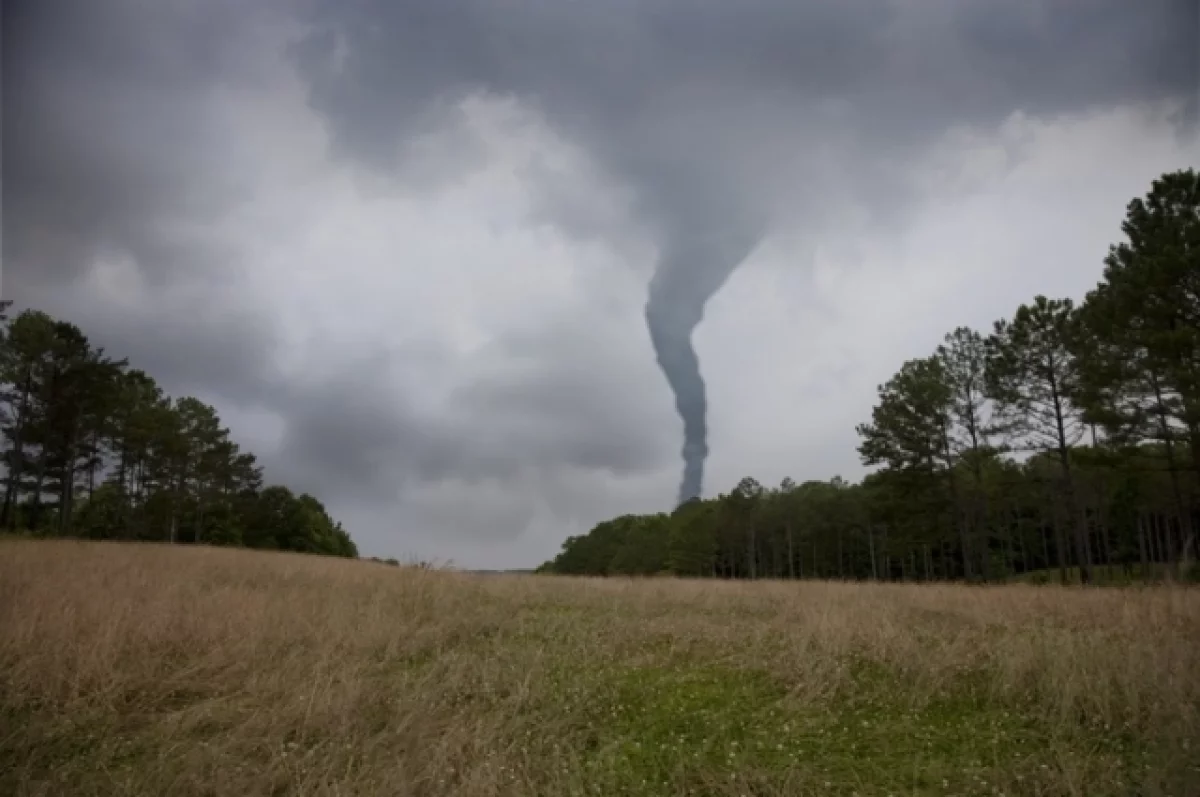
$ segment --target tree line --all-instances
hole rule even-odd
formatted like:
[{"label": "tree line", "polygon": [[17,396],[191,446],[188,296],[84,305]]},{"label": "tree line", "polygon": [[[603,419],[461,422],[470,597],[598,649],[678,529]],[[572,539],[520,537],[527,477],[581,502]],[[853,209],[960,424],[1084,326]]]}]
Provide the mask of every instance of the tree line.
[{"label": "tree line", "polygon": [[715,498],[687,502],[668,514],[627,515],[600,523],[586,534],[570,537],[540,572],[595,575],[671,573],[684,576],[738,578],[815,578],[996,581],[1019,576],[1067,581],[1192,574],[1200,477],[1200,176],[1191,168],[1163,175],[1126,207],[1122,240],[1108,249],[1101,280],[1081,303],[1038,296],[984,333],[963,326],[949,333],[929,356],[906,362],[879,390],[870,419],[856,427],[861,462],[874,470],[856,485],[840,479],[765,487],[750,477]]},{"label": "tree line", "polygon": [[346,530],[331,518],[320,501],[308,494],[296,495],[286,486],[264,486],[262,470],[255,457],[232,440],[214,408],[192,397],[171,399],[146,373],[94,346],[77,326],[32,309],[9,318],[7,302],[0,310],[0,434],[3,499],[0,509],[0,528],[11,533],[253,547],[355,557],[358,551]]}]

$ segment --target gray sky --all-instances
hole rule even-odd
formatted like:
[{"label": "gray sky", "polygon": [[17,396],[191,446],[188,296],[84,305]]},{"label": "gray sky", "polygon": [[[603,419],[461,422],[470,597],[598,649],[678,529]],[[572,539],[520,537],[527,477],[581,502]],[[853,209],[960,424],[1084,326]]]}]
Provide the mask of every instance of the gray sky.
[{"label": "gray sky", "polygon": [[1125,204],[1164,171],[1200,164],[1196,121],[1200,66],[1200,5],[1191,0],[842,0],[835,2],[676,0],[447,0],[397,3],[390,0],[19,0],[4,5],[4,296],[77,322],[98,342],[155,375],[169,391],[213,401],[240,441],[260,455],[269,479],[314,492],[344,521],[365,554],[433,557],[473,567],[528,567],[555,553],[562,539],[616,513],[669,509],[678,485],[681,424],[651,348],[642,309],[654,263],[713,235],[762,235],[757,248],[709,303],[695,339],[710,397],[707,493],[728,489],[746,474],[766,482],[859,475],[853,426],[868,417],[876,385],[960,323],[984,329],[1036,293],[1079,297],[1098,280],[1106,246],[1117,238]]}]

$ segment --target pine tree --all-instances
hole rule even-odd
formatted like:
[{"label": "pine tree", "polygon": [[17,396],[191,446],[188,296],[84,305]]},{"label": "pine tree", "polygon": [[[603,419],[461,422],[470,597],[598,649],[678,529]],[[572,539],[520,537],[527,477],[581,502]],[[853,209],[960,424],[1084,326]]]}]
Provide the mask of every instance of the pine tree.
[{"label": "pine tree", "polygon": [[1108,427],[1133,439],[1157,439],[1164,444],[1184,537],[1179,556],[1186,559],[1194,540],[1191,506],[1184,507],[1174,459],[1177,440],[1186,438],[1196,479],[1200,479],[1200,175],[1193,168],[1166,174],[1154,181],[1147,196],[1130,201],[1122,227],[1127,240],[1110,248],[1101,285],[1089,297],[1083,320],[1088,321],[1092,380],[1090,395],[1095,410]]},{"label": "pine tree", "polygon": [[986,579],[989,567],[987,553],[991,546],[986,538],[988,531],[988,511],[983,469],[990,452],[988,437],[990,431],[988,403],[986,393],[986,344],[979,332],[961,326],[946,336],[942,345],[938,346],[936,354],[942,365],[951,396],[949,446],[954,459],[967,465],[971,478],[970,506],[974,540],[983,546],[971,545],[964,556],[970,558],[976,547],[980,547],[980,564]]},{"label": "pine tree", "polygon": [[1079,371],[1072,347],[1073,305],[1069,299],[1053,300],[1038,295],[1032,304],[1019,307],[1012,321],[997,321],[993,335],[988,338],[988,388],[1010,448],[1021,451],[1052,452],[1056,455],[1060,469],[1068,516],[1066,522],[1073,533],[1081,579],[1085,584],[1091,580],[1091,551],[1086,528],[1080,518],[1070,450],[1083,436],[1083,416],[1076,400],[1079,389]]},{"label": "pine tree", "polygon": [[38,453],[35,439],[41,430],[37,426],[44,413],[43,401],[46,390],[45,385],[55,344],[55,324],[52,318],[41,312],[26,310],[12,321],[6,333],[0,355],[0,382],[5,386],[0,398],[6,408],[3,431],[6,445],[5,458],[5,494],[0,525],[14,531],[19,525],[18,510],[23,497],[37,482],[29,477],[37,466]]},{"label": "pine tree", "polygon": [[872,413],[872,423],[858,426],[856,431],[863,438],[858,450],[865,465],[883,464],[889,469],[904,473],[910,482],[923,485],[922,492],[932,496],[940,483],[947,487],[951,529],[956,530],[963,574],[968,580],[973,577],[968,536],[962,517],[957,477],[955,471],[956,456],[951,438],[955,400],[955,393],[942,358],[934,357],[908,361],[889,382],[879,388],[879,401]]}]

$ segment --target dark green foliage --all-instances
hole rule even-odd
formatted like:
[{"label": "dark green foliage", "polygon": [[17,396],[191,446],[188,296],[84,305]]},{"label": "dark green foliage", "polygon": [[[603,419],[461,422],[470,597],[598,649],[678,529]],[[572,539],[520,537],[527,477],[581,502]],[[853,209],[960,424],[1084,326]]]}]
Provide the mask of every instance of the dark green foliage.
[{"label": "dark green foliage", "polygon": [[629,575],[652,575],[666,570],[669,552],[669,525],[667,516],[659,515],[633,518],[627,527],[623,543],[610,562],[611,572]]},{"label": "dark green foliage", "polygon": [[896,470],[932,471],[949,456],[947,435],[953,396],[945,370],[939,357],[908,361],[889,382],[879,388],[879,403],[872,412],[872,423],[860,425],[856,430],[863,439],[858,451],[866,465],[883,465]]},{"label": "dark green foliage", "polygon": [[173,400],[163,394],[150,376],[110,357],[93,345],[78,327],[28,309],[0,327],[0,435],[3,443],[4,491],[0,528],[49,535],[259,547],[353,557],[358,553],[350,537],[315,498],[278,487],[263,489],[261,472],[253,455],[239,450],[212,407],[190,396]]},{"label": "dark green foliage", "polygon": [[717,529],[718,515],[713,506],[698,499],[692,499],[680,506],[672,516],[665,521],[668,553],[667,564],[670,571],[677,574],[691,576],[706,576],[713,572],[717,550]]},{"label": "dark green foliage", "polygon": [[122,537],[122,530],[128,527],[129,510],[127,497],[116,484],[104,484],[97,488],[73,516],[73,527],[76,534],[81,537],[93,539],[113,539]]},{"label": "dark green foliage", "polygon": [[879,467],[857,486],[835,479],[766,489],[750,478],[713,499],[688,501],[669,516],[621,517],[566,541],[562,553],[538,571],[598,575],[653,572],[654,567],[691,577],[1003,580],[1025,573],[1039,580],[1056,571],[1059,579],[1115,583],[1136,578],[1194,578],[1196,499],[1200,491],[1200,176],[1190,168],[1155,180],[1148,195],[1130,202],[1122,229],[1128,240],[1113,247],[1105,260],[1104,279],[1078,309],[1069,299],[1036,298],[996,325],[990,337],[959,327],[927,358],[909,361],[880,389],[870,422],[857,427],[863,464]]},{"label": "dark green foliage", "polygon": [[[640,572],[634,568],[644,560],[648,561],[658,550],[665,554],[659,561],[659,567],[649,572],[657,572],[665,561],[666,540],[658,541],[653,539],[653,533],[665,533],[665,529],[642,532],[639,527],[643,522],[652,523],[654,516],[642,518],[630,514],[600,524],[587,535],[568,538],[564,543],[562,553],[555,559],[554,571],[559,573],[604,575],[620,572]],[[650,549],[643,558],[633,551],[625,551],[627,540],[634,546],[639,542]],[[617,565],[625,569],[617,571]],[[622,560],[616,561],[619,554]]]}]

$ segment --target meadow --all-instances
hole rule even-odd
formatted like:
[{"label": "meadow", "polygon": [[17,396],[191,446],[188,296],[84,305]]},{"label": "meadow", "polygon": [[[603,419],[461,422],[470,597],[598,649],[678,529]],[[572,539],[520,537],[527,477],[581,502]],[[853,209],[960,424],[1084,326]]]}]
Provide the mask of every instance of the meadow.
[{"label": "meadow", "polygon": [[554,795],[1200,795],[1200,590],[1182,587],[1078,588],[1025,585],[983,587],[858,583],[486,576],[294,554],[126,543],[0,540],[0,793],[18,795]]}]

